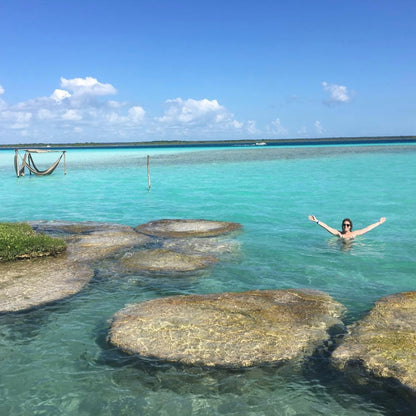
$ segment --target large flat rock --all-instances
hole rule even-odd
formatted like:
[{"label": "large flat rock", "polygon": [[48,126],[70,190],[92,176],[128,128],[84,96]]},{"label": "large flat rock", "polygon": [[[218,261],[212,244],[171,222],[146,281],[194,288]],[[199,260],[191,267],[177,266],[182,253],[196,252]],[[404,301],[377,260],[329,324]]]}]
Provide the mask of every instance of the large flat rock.
[{"label": "large flat rock", "polygon": [[93,232],[107,230],[128,230],[132,228],[125,225],[111,223],[91,221],[73,221],[51,220],[39,220],[35,221],[28,221],[28,223],[37,232],[55,235],[59,235],[87,234]]},{"label": "large flat rock", "polygon": [[23,260],[14,262],[0,263],[0,312],[14,312],[29,309],[61,299],[68,297],[82,290],[85,285],[90,281],[94,274],[93,269],[86,264],[69,262],[68,257],[64,256],[59,258],[49,257],[30,260]]},{"label": "large flat rock", "polygon": [[279,364],[289,360],[300,359],[310,354],[329,337],[327,329],[343,324],[338,318],[344,309],[342,305],[323,292],[304,290],[268,290],[231,293],[181,296],[162,298],[128,306],[114,316],[108,338],[110,343],[127,353],[193,365],[234,367],[244,367],[270,363]]},{"label": "large flat rock", "polygon": [[79,261],[85,261],[102,259],[111,255],[123,249],[127,249],[136,246],[145,246],[149,241],[149,237],[140,234],[131,229],[111,229],[109,230],[95,231],[89,234],[78,236],[72,240],[68,252],[73,259]]},{"label": "large flat rock", "polygon": [[196,237],[180,238],[165,238],[161,240],[161,247],[165,249],[183,253],[198,255],[205,255],[217,257],[224,257],[231,258],[236,257],[241,251],[240,242],[232,238],[228,238],[228,236],[219,236],[217,237],[212,237],[200,238]]},{"label": "large flat rock", "polygon": [[212,237],[228,233],[242,228],[241,224],[230,222],[199,219],[162,219],[160,220],[152,221],[145,224],[138,225],[135,230],[141,233],[152,236],[159,237],[184,238],[182,237]]},{"label": "large flat rock", "polygon": [[218,261],[218,259],[212,256],[206,256],[182,253],[164,249],[149,249],[126,254],[121,260],[123,266],[126,270],[131,271],[146,272],[154,274],[170,274],[175,275],[179,273],[184,273],[204,269],[212,265]]},{"label": "large flat rock", "polygon": [[115,224],[83,222],[78,223],[50,221],[39,221],[30,223],[36,231],[65,238],[67,242],[67,251],[56,257],[51,257],[0,263],[0,312],[13,312],[29,309],[71,296],[81,291],[94,275],[93,263],[112,255],[118,251],[136,246],[145,245],[151,238],[138,233],[131,227]]},{"label": "large flat rock", "polygon": [[68,244],[67,254],[70,260],[75,261],[89,261],[102,259],[111,255],[122,249],[127,249],[136,246],[144,246],[152,239],[144,234],[137,233],[132,227],[125,225],[109,223],[92,222],[40,221],[28,222],[36,231],[65,238]]},{"label": "large flat rock", "polygon": [[416,393],[416,291],[410,291],[391,295],[378,300],[371,311],[361,320],[351,325],[341,345],[332,354],[332,364],[338,369],[359,378],[362,383],[362,376],[366,377],[398,381],[407,390]]}]

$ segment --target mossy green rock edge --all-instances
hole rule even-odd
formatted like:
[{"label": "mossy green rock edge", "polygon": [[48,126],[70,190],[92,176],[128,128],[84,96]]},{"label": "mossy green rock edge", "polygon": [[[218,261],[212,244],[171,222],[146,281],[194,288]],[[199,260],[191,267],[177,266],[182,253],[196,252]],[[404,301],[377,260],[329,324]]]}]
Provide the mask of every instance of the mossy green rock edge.
[{"label": "mossy green rock edge", "polygon": [[17,223],[5,222],[0,224],[0,262],[11,261],[23,259],[58,255],[66,250],[67,245],[64,239],[53,237],[40,233],[35,232],[29,224],[25,223]]},{"label": "mossy green rock edge", "polygon": [[75,223],[41,221],[29,223],[32,227],[40,231],[62,236],[67,244],[67,250],[55,257],[47,257],[5,262],[0,262],[0,313],[16,312],[35,308],[73,295],[81,291],[86,284],[94,277],[94,264],[118,251],[134,246],[140,246],[147,243],[149,238],[134,231],[132,227],[115,224],[97,223]]},{"label": "mossy green rock edge", "polygon": [[397,389],[397,384],[413,395],[416,395],[416,290],[389,295],[376,301],[374,306],[364,318],[348,327],[348,333],[333,352],[331,359],[332,365],[337,369],[345,373],[360,384],[372,380],[383,380]]}]

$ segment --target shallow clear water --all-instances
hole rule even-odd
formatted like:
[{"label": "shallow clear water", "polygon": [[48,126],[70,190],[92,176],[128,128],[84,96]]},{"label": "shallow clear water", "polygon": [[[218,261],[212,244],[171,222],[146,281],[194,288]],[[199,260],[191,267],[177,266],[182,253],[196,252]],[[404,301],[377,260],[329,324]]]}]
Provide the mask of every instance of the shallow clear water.
[{"label": "shallow clear water", "polygon": [[[261,289],[308,288],[323,290],[348,307],[345,322],[350,322],[362,316],[376,299],[392,293],[415,289],[415,205],[416,145],[396,145],[392,146],[343,146],[183,149],[134,149],[68,150],[66,156],[67,176],[61,166],[50,176],[16,178],[13,169],[13,151],[0,150],[0,221],[51,220],[116,222],[133,226],[161,218],[199,218],[241,222],[245,228],[236,236],[241,246],[238,255],[223,261],[203,275],[174,280],[114,275],[111,267],[98,269],[95,278],[79,295],[33,311],[0,315],[0,415],[161,415],[216,415],[376,415],[413,413],[412,405],[380,387],[374,390],[352,386],[328,369],[323,359],[307,363],[303,369],[264,367],[238,371],[184,367],[127,357],[107,345],[108,319],[126,304],[168,295]],[[310,213],[338,229],[344,217],[351,217],[355,228],[361,228],[386,216],[386,223],[356,240],[349,249],[306,218]],[[146,160],[149,153],[152,189],[148,191]]]}]

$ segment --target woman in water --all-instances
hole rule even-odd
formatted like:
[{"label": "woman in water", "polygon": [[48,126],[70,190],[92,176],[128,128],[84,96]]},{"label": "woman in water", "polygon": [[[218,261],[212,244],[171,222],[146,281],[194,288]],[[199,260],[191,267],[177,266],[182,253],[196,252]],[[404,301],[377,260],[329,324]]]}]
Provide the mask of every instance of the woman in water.
[{"label": "woman in water", "polygon": [[351,239],[364,234],[380,225],[385,222],[386,218],[382,217],[379,221],[364,228],[356,231],[352,231],[353,226],[352,222],[349,218],[345,218],[342,222],[342,231],[339,231],[318,220],[315,216],[309,214],[308,219],[316,223],[333,235],[337,236],[344,239]]}]

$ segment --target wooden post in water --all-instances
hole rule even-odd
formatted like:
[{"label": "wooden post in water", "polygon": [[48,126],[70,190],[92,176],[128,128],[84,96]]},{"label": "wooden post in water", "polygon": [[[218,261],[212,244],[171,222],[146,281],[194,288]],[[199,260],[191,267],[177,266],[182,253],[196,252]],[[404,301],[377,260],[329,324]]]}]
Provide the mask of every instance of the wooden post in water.
[{"label": "wooden post in water", "polygon": [[148,191],[152,190],[151,189],[151,185],[150,172],[150,157],[148,154],[147,159],[147,169],[148,185]]}]

